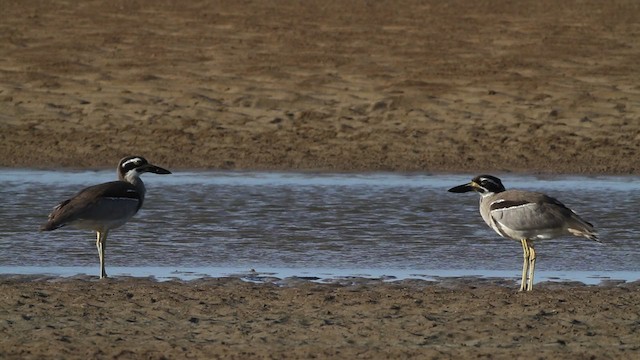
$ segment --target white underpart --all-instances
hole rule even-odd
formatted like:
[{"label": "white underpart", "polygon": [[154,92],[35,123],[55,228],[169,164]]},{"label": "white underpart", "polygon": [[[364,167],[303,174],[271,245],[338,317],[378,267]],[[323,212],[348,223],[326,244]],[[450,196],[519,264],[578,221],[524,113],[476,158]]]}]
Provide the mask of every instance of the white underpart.
[{"label": "white underpart", "polygon": [[[478,192],[482,198],[489,196],[496,194],[495,193],[484,188],[481,188],[486,191],[482,192]],[[505,201],[503,200],[496,200],[499,201]]]},{"label": "white underpart", "polygon": [[[134,181],[140,177],[140,173],[138,172],[137,168],[133,168],[135,169],[130,170],[126,173],[124,177],[126,181],[130,183],[134,183]],[[130,191],[135,191],[133,190],[127,190]]]}]

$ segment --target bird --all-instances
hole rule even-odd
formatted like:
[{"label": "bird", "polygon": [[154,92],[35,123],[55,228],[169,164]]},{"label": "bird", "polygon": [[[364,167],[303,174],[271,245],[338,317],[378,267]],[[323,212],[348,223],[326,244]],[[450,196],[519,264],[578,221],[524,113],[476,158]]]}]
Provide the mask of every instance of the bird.
[{"label": "bird", "polygon": [[502,237],[520,241],[523,249],[523,267],[520,291],[531,291],[533,287],[533,281],[536,257],[536,252],[533,246],[533,241],[550,239],[566,235],[572,235],[600,242],[597,232],[592,224],[584,220],[575,212],[556,199],[543,193],[520,190],[506,190],[499,178],[491,175],[482,175],[474,177],[471,182],[451,188],[448,192],[461,193],[474,191],[480,194],[479,210],[482,217],[486,224]]},{"label": "bird", "polygon": [[105,253],[106,241],[109,231],[125,224],[139,211],[143,204],[146,191],[144,184],[140,178],[141,174],[148,172],[158,174],[171,174],[170,171],[150,163],[142,156],[127,156],[120,160],[117,168],[118,180],[104,183],[88,187],[80,191],[72,197],[59,203],[48,216],[48,221],[40,227],[40,231],[51,231],[69,225],[79,229],[92,230],[96,232],[96,242],[100,263],[100,279],[106,278],[105,263]]}]

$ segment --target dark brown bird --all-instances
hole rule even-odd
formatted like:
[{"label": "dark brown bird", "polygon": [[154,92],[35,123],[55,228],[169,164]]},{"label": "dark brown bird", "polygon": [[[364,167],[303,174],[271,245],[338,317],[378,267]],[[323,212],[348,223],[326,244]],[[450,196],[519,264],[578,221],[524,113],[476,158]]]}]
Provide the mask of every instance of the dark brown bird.
[{"label": "dark brown bird", "polygon": [[147,172],[158,174],[172,174],[168,170],[151,164],[144,158],[140,156],[129,156],[120,160],[117,170],[119,180],[100,184],[85,188],[72,197],[58,204],[49,215],[47,223],[43,224],[39,230],[44,231],[50,231],[69,225],[76,228],[96,231],[97,235],[96,245],[98,250],[100,262],[100,278],[108,277],[105,270],[105,252],[106,240],[109,230],[120,227],[130,220],[139,210],[143,204],[146,191],[144,184],[140,178],[141,174]]}]

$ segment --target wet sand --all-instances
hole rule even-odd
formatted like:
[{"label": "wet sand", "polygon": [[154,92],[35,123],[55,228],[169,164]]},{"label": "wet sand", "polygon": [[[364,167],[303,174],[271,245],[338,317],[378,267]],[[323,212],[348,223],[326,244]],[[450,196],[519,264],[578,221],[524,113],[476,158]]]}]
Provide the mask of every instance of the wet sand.
[{"label": "wet sand", "polygon": [[368,281],[352,284],[318,284],[302,280],[283,286],[250,283],[232,278],[158,282],[149,279],[131,278],[100,280],[83,277],[71,279],[1,276],[0,281],[0,312],[2,316],[0,354],[3,359],[46,358],[143,358],[147,359],[220,358],[244,359],[259,358],[282,359],[341,358],[345,359],[470,358],[598,359],[602,358],[635,359],[640,352],[640,283],[605,286],[589,286],[567,283],[542,283],[532,293],[518,293],[513,285],[490,280],[458,279],[440,283],[421,281],[401,281],[389,283]]},{"label": "wet sand", "polygon": [[[52,2],[1,0],[0,47],[0,166],[25,167],[113,168],[120,157],[136,153],[168,168],[352,171],[494,172],[640,174],[640,41],[640,3],[633,1],[356,1],[328,0],[290,1],[96,1]],[[51,358],[78,359],[285,358],[638,358],[640,351],[640,289],[638,284],[587,286],[573,283],[541,284],[531,293],[518,293],[516,283],[458,281],[437,283],[417,282],[346,284],[297,283],[285,286],[249,283],[234,279],[157,282],[148,279],[42,278],[0,276],[0,359]]]}]

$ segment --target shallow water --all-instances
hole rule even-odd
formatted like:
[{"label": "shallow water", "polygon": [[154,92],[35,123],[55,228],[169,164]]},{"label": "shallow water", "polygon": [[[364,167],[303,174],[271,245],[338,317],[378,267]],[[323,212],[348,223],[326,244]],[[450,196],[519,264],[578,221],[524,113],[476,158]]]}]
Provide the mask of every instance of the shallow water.
[{"label": "shallow water", "polygon": [[[188,278],[191,273],[214,276],[252,269],[281,274],[318,274],[375,276],[386,274],[393,277],[466,275],[519,277],[523,259],[519,242],[501,238],[484,224],[478,212],[476,194],[453,194],[446,191],[449,187],[470,181],[472,175],[263,173],[255,172],[177,172],[168,176],[144,175],[147,195],[143,209],[128,224],[109,233],[106,252],[107,272],[111,275],[121,274],[146,275],[150,270],[160,276]],[[539,177],[502,175],[506,187],[543,191],[558,198],[598,228],[603,244],[580,238],[570,237],[538,242],[537,280],[553,279],[578,280],[606,278],[638,279],[640,275],[640,254],[635,243],[640,237],[640,225],[637,220],[640,203],[640,180],[636,177]],[[49,273],[65,275],[92,269],[91,275],[99,273],[94,233],[67,228],[39,234],[38,228],[54,205],[86,186],[114,179],[113,171],[50,171],[1,169],[0,174],[2,207],[0,211],[0,273]]]}]

